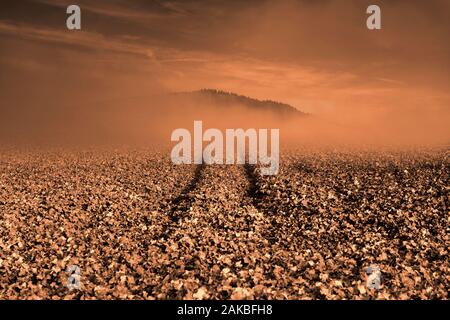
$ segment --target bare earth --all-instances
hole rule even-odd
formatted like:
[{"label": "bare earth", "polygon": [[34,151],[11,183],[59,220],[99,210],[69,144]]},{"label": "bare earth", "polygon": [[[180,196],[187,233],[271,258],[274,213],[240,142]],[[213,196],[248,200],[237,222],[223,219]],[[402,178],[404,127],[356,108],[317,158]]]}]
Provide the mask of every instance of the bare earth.
[{"label": "bare earth", "polygon": [[[447,299],[450,283],[448,251],[449,239],[449,163],[447,150],[375,151],[304,150],[282,152],[280,172],[277,176],[261,177],[256,166],[173,166],[166,151],[57,153],[41,152],[3,152],[0,158],[0,299],[327,299]],[[366,268],[375,263],[381,268],[381,288],[377,290],[366,287]],[[81,269],[81,290],[68,290],[66,268],[75,264]]]}]

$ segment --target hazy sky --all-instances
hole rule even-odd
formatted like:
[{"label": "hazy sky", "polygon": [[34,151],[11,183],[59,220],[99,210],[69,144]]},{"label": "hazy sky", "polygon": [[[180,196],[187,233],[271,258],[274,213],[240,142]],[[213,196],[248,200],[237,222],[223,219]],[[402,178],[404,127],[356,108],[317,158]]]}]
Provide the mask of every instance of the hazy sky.
[{"label": "hazy sky", "polygon": [[[256,1],[190,1],[98,0],[94,1],[2,0],[0,6],[0,98],[5,103],[44,105],[70,99],[114,99],[118,97],[139,96],[154,92],[195,90],[204,87],[221,89],[258,98],[278,100],[289,103],[305,111],[319,114],[344,110],[343,115],[350,115],[375,108],[399,110],[403,108],[426,111],[448,111],[450,98],[449,87],[450,29],[450,2],[445,0],[423,1],[400,0],[380,1]],[[65,28],[67,4],[79,4],[82,10],[82,31],[70,31]],[[369,4],[378,4],[382,11],[382,30],[371,31],[366,28],[366,9]]]}]

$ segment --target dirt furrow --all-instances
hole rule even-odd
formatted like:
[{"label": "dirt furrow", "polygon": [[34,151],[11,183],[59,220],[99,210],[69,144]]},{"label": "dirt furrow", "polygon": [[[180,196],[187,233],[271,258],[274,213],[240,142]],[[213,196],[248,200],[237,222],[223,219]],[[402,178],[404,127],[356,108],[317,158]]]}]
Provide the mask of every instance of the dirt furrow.
[{"label": "dirt furrow", "polygon": [[249,183],[243,166],[207,166],[202,173],[202,177],[190,195],[193,199],[189,212],[172,225],[168,237],[156,242],[155,246],[159,248],[157,260],[164,265],[157,276],[163,280],[153,291],[158,298],[259,298],[276,297],[281,298],[289,296],[289,285],[282,279],[283,267],[276,262],[280,262],[278,245],[273,245],[265,237],[267,229],[271,229],[269,220],[253,206],[253,199],[248,196],[253,184]]}]

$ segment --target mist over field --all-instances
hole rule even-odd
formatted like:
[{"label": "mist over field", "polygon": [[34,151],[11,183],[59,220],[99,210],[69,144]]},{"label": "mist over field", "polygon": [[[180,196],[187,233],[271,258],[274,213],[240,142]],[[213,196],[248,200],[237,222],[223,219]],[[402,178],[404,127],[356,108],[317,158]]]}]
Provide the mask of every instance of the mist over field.
[{"label": "mist over field", "polygon": [[286,147],[304,145],[349,146],[395,146],[399,147],[448,145],[450,135],[447,114],[440,112],[425,112],[421,109],[407,108],[393,112],[385,109],[342,110],[318,114],[304,113],[299,109],[292,108],[291,114],[285,114],[277,104],[270,109],[265,109],[253,99],[249,99],[250,107],[237,101],[221,102],[220,93],[213,93],[208,96],[197,91],[186,93],[155,93],[145,97],[129,98],[99,99],[92,102],[82,98],[64,99],[40,105],[37,99],[27,107],[3,108],[1,136],[3,142],[17,141],[22,144],[57,145],[63,146],[90,145],[132,145],[137,146],[160,145],[170,146],[170,133],[177,128],[186,128],[192,131],[194,119],[203,121],[205,128],[220,128],[224,133],[227,128],[259,129],[264,128],[278,128],[281,133],[281,144]]}]

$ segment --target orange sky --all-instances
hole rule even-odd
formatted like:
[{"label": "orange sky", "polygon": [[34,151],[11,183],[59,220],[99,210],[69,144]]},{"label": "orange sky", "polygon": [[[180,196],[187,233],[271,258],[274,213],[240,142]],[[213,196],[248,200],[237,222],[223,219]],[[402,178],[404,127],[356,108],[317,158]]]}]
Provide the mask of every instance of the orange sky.
[{"label": "orange sky", "polygon": [[[352,117],[389,119],[391,114],[406,113],[427,117],[445,126],[449,121],[450,94],[449,90],[450,24],[448,17],[450,2],[445,0],[423,1],[392,0],[376,2],[382,9],[382,30],[371,31],[366,28],[366,7],[374,1],[333,1],[329,0],[303,1],[149,1],[135,0],[63,1],[31,0],[17,1],[7,0],[0,3],[0,97],[4,107],[63,105],[69,100],[95,101],[147,95],[155,92],[195,90],[201,88],[216,88],[262,99],[271,99],[289,103],[306,112],[336,116],[336,120],[351,121]],[[65,26],[65,7],[76,2],[82,10],[82,31],[68,31]]]}]

